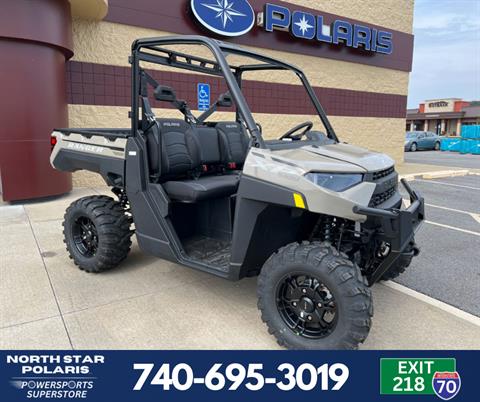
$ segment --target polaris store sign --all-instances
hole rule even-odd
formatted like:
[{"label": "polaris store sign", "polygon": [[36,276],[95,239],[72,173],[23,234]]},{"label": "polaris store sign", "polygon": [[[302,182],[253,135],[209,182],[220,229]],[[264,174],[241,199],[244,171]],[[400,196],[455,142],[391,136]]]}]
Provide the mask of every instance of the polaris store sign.
[{"label": "polaris store sign", "polygon": [[290,32],[292,36],[300,40],[306,40],[335,45],[341,45],[351,48],[362,49],[369,52],[391,55],[393,48],[392,33],[387,31],[375,29],[365,25],[355,24],[339,19],[335,20],[329,25],[324,25],[324,16],[296,10],[270,3],[266,3],[262,12],[256,15],[248,0],[191,0],[191,8],[194,15],[201,25],[216,34],[228,37],[242,36],[250,31],[257,20],[257,25],[269,33],[277,30]]}]

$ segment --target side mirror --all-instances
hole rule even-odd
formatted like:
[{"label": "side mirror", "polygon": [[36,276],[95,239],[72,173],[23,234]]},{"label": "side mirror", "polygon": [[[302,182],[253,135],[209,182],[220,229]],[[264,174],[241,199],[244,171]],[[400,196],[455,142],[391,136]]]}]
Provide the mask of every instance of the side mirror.
[{"label": "side mirror", "polygon": [[171,87],[159,85],[155,88],[154,93],[154,98],[159,101],[171,102],[172,103],[176,101],[176,95],[174,91]]},{"label": "side mirror", "polygon": [[217,102],[217,105],[220,107],[230,107],[233,105],[233,101],[231,96],[228,92],[221,95],[220,96]]}]

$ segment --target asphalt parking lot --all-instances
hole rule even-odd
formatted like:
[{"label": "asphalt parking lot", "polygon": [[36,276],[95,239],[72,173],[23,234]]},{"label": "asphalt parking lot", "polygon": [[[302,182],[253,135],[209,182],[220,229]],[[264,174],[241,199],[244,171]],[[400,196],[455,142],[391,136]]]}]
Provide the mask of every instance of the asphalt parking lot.
[{"label": "asphalt parking lot", "polygon": [[396,280],[400,284],[459,308],[472,314],[480,316],[480,174],[466,176],[428,180],[415,180],[410,182],[413,187],[422,193],[426,202],[426,222],[417,234],[416,240],[421,248],[421,253],[403,275]]},{"label": "asphalt parking lot", "polygon": [[480,169],[480,155],[464,154],[459,154],[458,152],[428,151],[418,151],[416,152],[405,152],[405,162],[409,163],[426,164],[440,166],[444,166],[457,167],[471,169]]}]

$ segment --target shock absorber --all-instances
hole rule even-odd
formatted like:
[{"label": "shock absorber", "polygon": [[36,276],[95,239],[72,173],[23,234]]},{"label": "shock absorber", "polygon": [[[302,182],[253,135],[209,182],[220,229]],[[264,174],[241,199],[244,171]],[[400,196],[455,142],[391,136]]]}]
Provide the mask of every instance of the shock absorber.
[{"label": "shock absorber", "polygon": [[332,229],[332,225],[333,219],[329,216],[325,216],[324,223],[324,241],[332,242],[331,241]]},{"label": "shock absorber", "polygon": [[128,212],[129,210],[129,203],[128,198],[124,190],[116,187],[114,187],[113,189],[112,187],[112,192],[118,197],[120,205]]}]

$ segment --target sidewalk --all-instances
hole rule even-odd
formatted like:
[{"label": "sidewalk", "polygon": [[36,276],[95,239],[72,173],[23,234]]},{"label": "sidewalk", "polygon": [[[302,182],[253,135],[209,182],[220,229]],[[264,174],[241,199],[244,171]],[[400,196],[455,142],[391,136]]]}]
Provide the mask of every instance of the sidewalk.
[{"label": "sidewalk", "polygon": [[460,175],[465,175],[477,171],[474,169],[469,169],[457,167],[445,166],[422,164],[412,163],[408,163],[404,162],[396,165],[396,169],[400,176],[408,179],[419,178],[423,178],[427,179],[429,178],[448,177]]},{"label": "sidewalk", "polygon": [[[66,208],[74,199],[91,194],[108,192],[107,187],[98,189],[84,188],[74,190],[71,194],[54,200],[16,205],[0,205],[0,242],[1,246],[0,271],[0,349],[66,348],[85,349],[109,348],[164,349],[270,349],[279,348],[260,320],[256,305],[256,278],[246,279],[239,282],[230,282],[168,262],[142,254],[135,244],[126,262],[116,270],[98,275],[87,274],[76,268],[68,258],[62,240],[62,217]],[[372,330],[363,349],[480,349],[480,324],[459,315],[384,284],[379,284],[373,287],[375,312]]]}]

